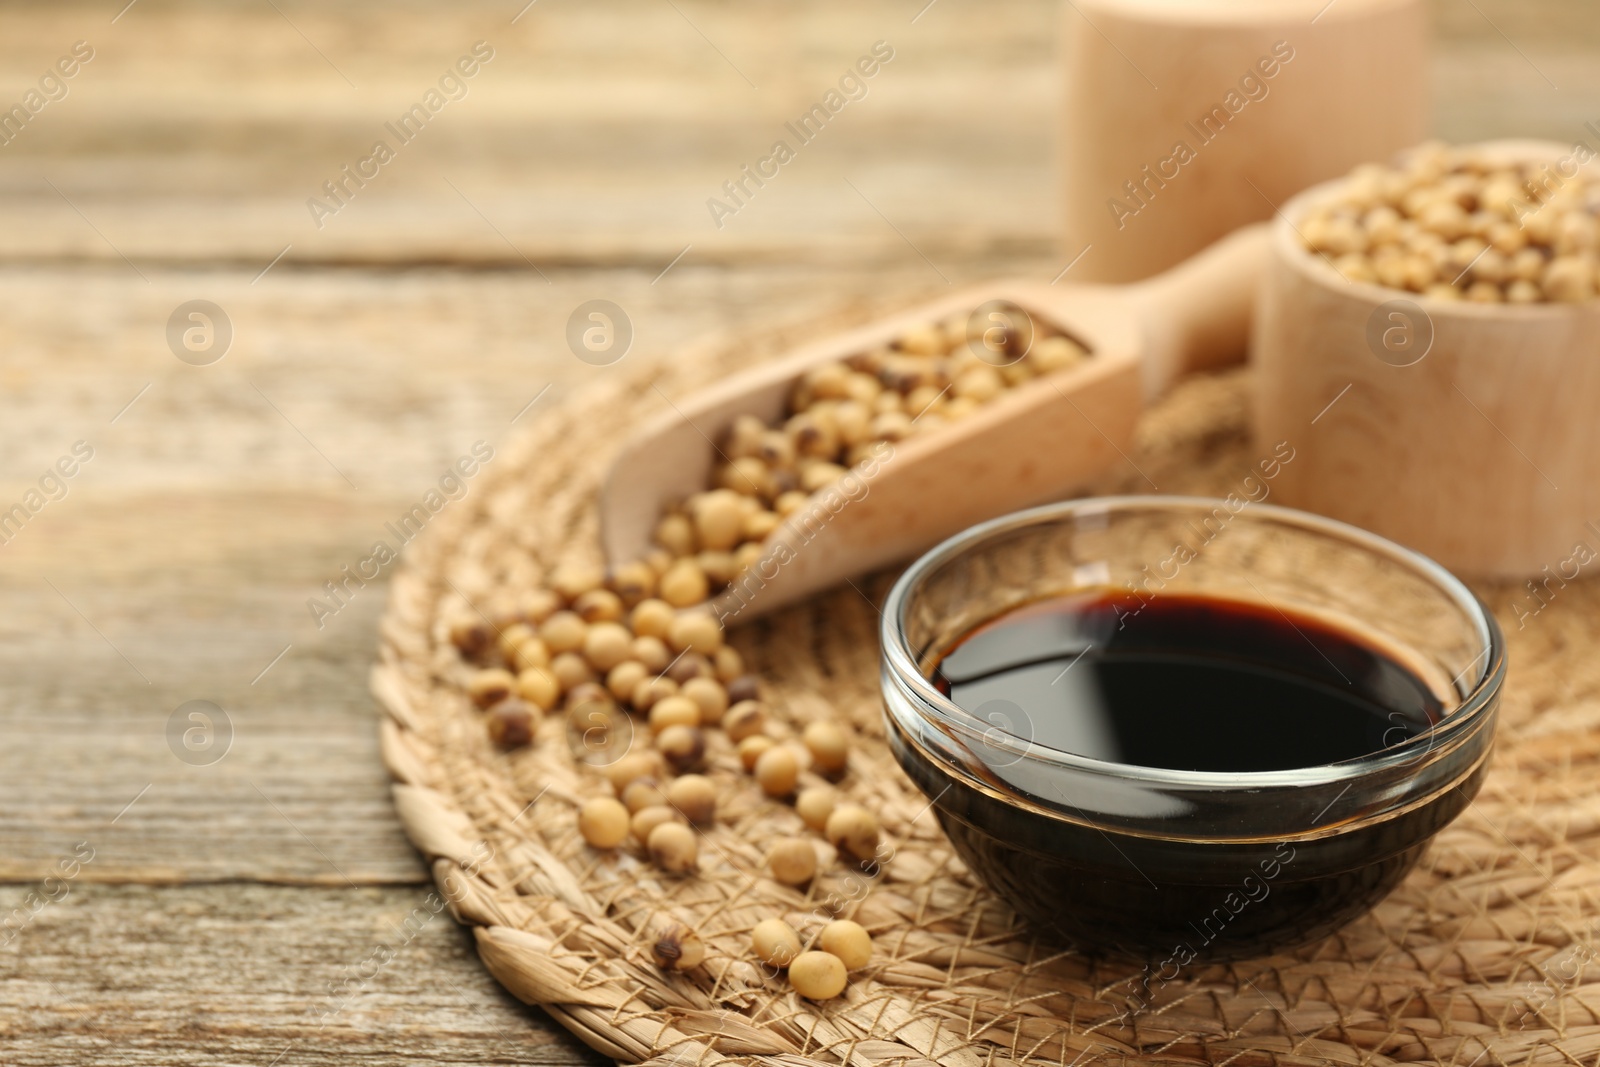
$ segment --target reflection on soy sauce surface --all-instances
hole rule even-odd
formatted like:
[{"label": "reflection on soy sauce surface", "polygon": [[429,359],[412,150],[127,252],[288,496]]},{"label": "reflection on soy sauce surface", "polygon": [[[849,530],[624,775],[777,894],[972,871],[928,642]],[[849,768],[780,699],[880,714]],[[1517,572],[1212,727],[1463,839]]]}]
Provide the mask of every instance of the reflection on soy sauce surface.
[{"label": "reflection on soy sauce surface", "polygon": [[1146,767],[1215,772],[1257,772],[1317,766],[1366,756],[1424,732],[1443,715],[1443,705],[1421,678],[1369,643],[1310,616],[1267,605],[1191,594],[1165,593],[1130,609],[1125,595],[1104,591],[1045,599],[1021,606],[969,632],[939,661],[932,681],[959,706],[975,713],[996,701],[1007,701],[1025,710],[1033,743],[1095,759]]}]

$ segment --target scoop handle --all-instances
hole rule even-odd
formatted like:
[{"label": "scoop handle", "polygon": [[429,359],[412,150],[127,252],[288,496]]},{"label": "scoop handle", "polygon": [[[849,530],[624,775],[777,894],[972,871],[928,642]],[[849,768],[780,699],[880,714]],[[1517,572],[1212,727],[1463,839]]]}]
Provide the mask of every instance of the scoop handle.
[{"label": "scoop handle", "polygon": [[1180,375],[1244,362],[1258,289],[1269,256],[1269,225],[1259,222],[1233,232],[1177,266],[1125,289],[1125,298],[1143,339],[1143,381],[1147,401],[1162,395]]}]

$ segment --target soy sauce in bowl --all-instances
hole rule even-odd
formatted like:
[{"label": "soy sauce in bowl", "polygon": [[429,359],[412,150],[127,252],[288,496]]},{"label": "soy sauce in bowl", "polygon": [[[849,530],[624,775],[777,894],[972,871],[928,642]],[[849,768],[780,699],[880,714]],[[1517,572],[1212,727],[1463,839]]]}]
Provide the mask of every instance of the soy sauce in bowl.
[{"label": "soy sauce in bowl", "polygon": [[1486,772],[1505,661],[1500,629],[1469,589],[1430,560],[1358,528],[1267,504],[1227,513],[1224,501],[1172,496],[1076,500],[994,520],[954,537],[912,564],[884,606],[882,678],[888,736],[899,763],[922,791],[966,867],[1042,935],[1088,953],[1140,958],[1165,975],[1197,959],[1230,959],[1282,950],[1326,935],[1368,910],[1403,881],[1433,836],[1469,805]]}]

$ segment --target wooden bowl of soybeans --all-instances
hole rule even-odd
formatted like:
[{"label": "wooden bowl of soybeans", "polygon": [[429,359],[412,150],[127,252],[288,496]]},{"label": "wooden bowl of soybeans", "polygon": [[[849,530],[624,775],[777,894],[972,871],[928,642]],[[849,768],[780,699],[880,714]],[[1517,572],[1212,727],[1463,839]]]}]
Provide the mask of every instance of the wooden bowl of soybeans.
[{"label": "wooden bowl of soybeans", "polygon": [[1552,591],[1600,560],[1600,168],[1600,135],[1585,143],[1506,141],[1463,146],[1422,145],[1390,165],[1370,165],[1293,197],[1278,214],[1251,345],[1256,371],[1254,418],[1259,441],[1290,443],[1295,453],[1274,485],[1280,502],[1350,522],[1419,550],[1465,575],[1536,579]]}]

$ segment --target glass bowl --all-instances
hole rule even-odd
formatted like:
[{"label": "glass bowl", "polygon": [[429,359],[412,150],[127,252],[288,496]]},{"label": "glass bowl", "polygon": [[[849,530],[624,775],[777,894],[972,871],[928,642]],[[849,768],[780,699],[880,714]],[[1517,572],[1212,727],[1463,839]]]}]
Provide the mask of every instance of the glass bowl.
[{"label": "glass bowl", "polygon": [[[1042,932],[1092,954],[1128,956],[1179,966],[1193,958],[1230,959],[1278,950],[1323,937],[1380,901],[1413,868],[1429,839],[1471,803],[1485,774],[1506,662],[1503,638],[1492,616],[1461,582],[1430,559],[1356,527],[1234,495],[1225,500],[1147,496],[1087,499],[1020,512],[969,529],[932,549],[903,574],[887,599],[882,626],[882,681],[889,738],[901,766],[927,796],[955,849],[973,873]],[[977,715],[953,704],[929,679],[935,665],[965,634],[1013,608],[1046,597],[1111,590],[1133,608],[1167,592],[1265,604],[1314,616],[1385,651],[1426,682],[1445,707],[1433,728],[1365,757],[1289,770],[1231,773],[1150,768],[1088,758],[1037,743],[1027,713]]]}]

